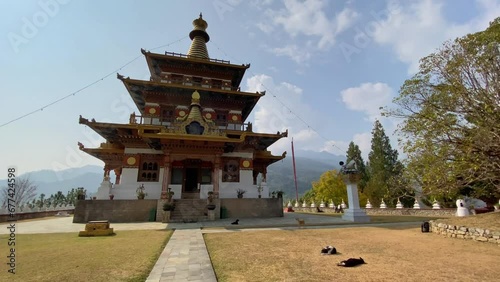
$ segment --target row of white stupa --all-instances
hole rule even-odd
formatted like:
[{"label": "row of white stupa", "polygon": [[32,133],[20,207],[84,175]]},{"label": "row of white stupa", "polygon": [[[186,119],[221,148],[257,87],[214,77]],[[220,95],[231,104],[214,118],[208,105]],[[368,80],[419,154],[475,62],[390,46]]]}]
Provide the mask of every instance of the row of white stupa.
[{"label": "row of white stupa", "polygon": [[[306,201],[304,201],[301,206],[305,208],[306,207],[316,208],[316,204],[313,202],[309,205],[307,205]],[[441,209],[440,204],[435,200],[432,205],[432,209]],[[396,205],[396,209],[403,209],[404,207],[398,198],[398,201]],[[413,209],[421,209],[420,204],[416,200],[413,206]],[[384,201],[383,199],[379,208],[383,209],[387,208],[387,206]],[[369,200],[367,200],[367,204],[366,204],[365,208],[369,209],[373,207]],[[328,206],[331,208],[335,208],[336,206],[333,201],[334,200],[331,200]],[[343,209],[347,208],[347,206],[344,202],[344,200],[342,200],[342,202],[339,206]],[[318,207],[322,208],[326,207],[326,205],[323,200]],[[292,205],[290,201],[289,201],[287,206],[292,208]],[[298,208],[299,204],[298,200],[295,204],[295,207]]]}]

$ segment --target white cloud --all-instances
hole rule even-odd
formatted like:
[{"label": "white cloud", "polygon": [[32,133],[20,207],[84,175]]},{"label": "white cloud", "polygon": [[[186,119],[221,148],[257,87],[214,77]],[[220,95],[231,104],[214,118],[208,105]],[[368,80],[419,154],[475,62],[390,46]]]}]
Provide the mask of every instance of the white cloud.
[{"label": "white cloud", "polygon": [[300,46],[296,43],[292,43],[280,48],[271,48],[272,52],[279,56],[287,56],[299,64],[310,59],[313,53],[317,51],[325,51],[332,47],[335,43],[337,35],[347,30],[355,22],[359,15],[356,11],[346,7],[331,18],[325,13],[328,1],[320,0],[284,0],[284,8],[280,9],[267,9],[264,13],[266,20],[255,25],[265,33],[277,32],[276,30],[280,27],[293,39],[299,36],[303,36],[300,41],[307,43]]},{"label": "white cloud", "polygon": [[369,153],[371,149],[371,140],[372,136],[370,132],[363,133],[358,133],[353,136],[351,140],[347,141],[339,141],[333,140],[324,142],[323,147],[318,151],[326,151],[333,154],[338,155],[344,155],[347,151],[350,142],[353,141],[357,145],[358,145],[361,151],[362,155],[364,161],[367,161]]},{"label": "white cloud", "polygon": [[369,120],[372,121],[380,117],[380,109],[378,108],[388,105],[391,101],[393,92],[390,86],[384,83],[364,83],[359,86],[345,89],[341,91],[342,101],[344,102],[348,109],[363,112],[367,115]]},{"label": "white cloud", "polygon": [[[405,7],[399,7],[398,13],[388,13],[386,18],[378,19],[373,32],[373,38],[376,43],[389,46],[393,49],[400,61],[409,64],[409,68],[408,72],[411,74],[418,72],[419,60],[429,54],[435,51],[444,41],[460,37],[468,33],[484,30],[492,20],[500,14],[500,2],[495,0],[476,0],[480,11],[479,15],[471,20],[463,24],[459,24],[448,21],[443,15],[442,11],[445,1],[422,0],[413,2]],[[447,2],[446,5],[453,5],[453,2]]]},{"label": "white cloud", "polygon": [[[253,92],[266,90],[266,95],[260,99],[255,110],[255,119],[253,123],[255,132],[270,133],[283,132],[288,129],[289,133],[289,138],[283,138],[274,144],[269,149],[275,154],[280,154],[284,151],[290,151],[290,144],[292,136],[297,147],[301,149],[319,151],[324,145],[325,139],[307,125],[313,127],[322,120],[320,114],[317,115],[307,103],[303,96],[303,90],[298,86],[285,82],[275,83],[272,77],[264,74],[259,74],[251,77],[246,81],[247,87],[246,91]],[[336,154],[340,153],[337,150]]]},{"label": "white cloud", "polygon": [[274,48],[273,47],[272,52],[278,56],[286,56],[290,58],[297,63],[300,64],[306,61],[311,57],[311,53],[308,51],[304,49],[300,49],[297,45],[287,45],[287,46],[280,48]]}]

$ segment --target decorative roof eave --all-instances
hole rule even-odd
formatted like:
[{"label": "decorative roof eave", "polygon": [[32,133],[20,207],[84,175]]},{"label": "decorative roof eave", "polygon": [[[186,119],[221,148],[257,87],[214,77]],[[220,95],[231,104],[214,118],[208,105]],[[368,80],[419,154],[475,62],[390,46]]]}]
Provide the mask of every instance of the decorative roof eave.
[{"label": "decorative roof eave", "polygon": [[246,133],[242,134],[239,138],[230,138],[225,136],[209,135],[196,135],[190,134],[168,133],[164,132],[154,133],[145,133],[143,129],[138,129],[138,135],[144,138],[158,139],[179,140],[205,141],[218,142],[241,143],[245,140]]},{"label": "decorative roof eave", "polygon": [[267,151],[256,151],[254,155],[254,164],[259,164],[257,163],[265,164],[265,166],[267,166],[285,158],[287,153],[285,150],[282,154],[283,155],[272,155],[271,152]]},{"label": "decorative roof eave", "polygon": [[[285,130],[287,131],[281,133],[279,131],[275,134],[265,133],[245,132],[245,137],[248,138],[255,138],[258,140],[258,144],[260,149],[264,149],[270,146],[282,138],[287,137],[288,137],[288,130]],[[228,129],[227,134],[233,135],[237,134],[242,131],[229,131]]]},{"label": "decorative roof eave", "polygon": [[259,98],[265,95],[265,91],[259,92],[248,92],[231,90],[227,90],[215,88],[207,88],[196,86],[191,86],[179,84],[171,83],[164,83],[152,81],[149,81],[133,79],[118,74],[118,79],[122,80],[125,85],[128,83],[142,84],[142,85],[162,87],[169,88],[178,88],[201,91],[206,92],[213,92],[217,93],[226,94],[230,96],[247,96],[252,97]]},{"label": "decorative roof eave", "polygon": [[[122,148],[115,148],[106,146],[110,144],[102,143],[100,148],[85,148],[83,144],[79,142],[78,143],[79,149],[84,152],[94,157],[103,161],[108,165],[120,165],[124,153],[124,149]],[[103,147],[103,144],[104,144],[105,147]]]},{"label": "decorative roof eave", "polygon": [[97,133],[105,139],[110,142],[113,143],[117,142],[116,137],[115,139],[111,138],[107,132],[111,129],[120,130],[118,129],[126,130],[130,132],[137,130],[138,125],[136,124],[124,124],[108,123],[98,122],[93,119],[89,121],[88,119],[84,118],[80,115],[79,122],[81,124],[87,125],[88,126]]}]

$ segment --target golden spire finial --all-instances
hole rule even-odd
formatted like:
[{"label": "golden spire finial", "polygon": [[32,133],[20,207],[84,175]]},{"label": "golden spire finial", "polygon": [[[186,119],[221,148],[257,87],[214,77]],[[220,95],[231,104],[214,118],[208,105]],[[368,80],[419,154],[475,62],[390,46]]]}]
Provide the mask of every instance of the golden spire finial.
[{"label": "golden spire finial", "polygon": [[200,95],[198,91],[196,90],[195,90],[192,95],[192,103],[199,104],[200,99]]},{"label": "golden spire finial", "polygon": [[188,57],[194,57],[204,59],[209,59],[208,52],[206,46],[206,42],[208,42],[210,38],[206,31],[208,25],[206,21],[202,18],[202,14],[201,12],[199,18],[193,20],[193,24],[194,28],[189,35],[192,42],[190,48],[188,52]]}]

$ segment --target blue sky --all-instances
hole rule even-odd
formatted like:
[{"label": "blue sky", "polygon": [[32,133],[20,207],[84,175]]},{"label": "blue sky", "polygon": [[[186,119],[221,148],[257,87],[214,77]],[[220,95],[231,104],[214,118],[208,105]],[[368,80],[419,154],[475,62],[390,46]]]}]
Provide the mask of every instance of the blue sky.
[{"label": "blue sky", "polygon": [[[116,79],[115,71],[129,62],[119,73],[138,79],[150,79],[140,48],[159,53],[166,51],[186,53],[190,44],[188,34],[192,28],[191,22],[202,11],[211,39],[207,45],[210,57],[227,60],[237,64],[252,63],[242,83],[242,90],[267,92],[250,117],[256,131],[273,132],[289,129],[289,136],[294,138],[296,148],[319,151],[324,150],[343,156],[349,142],[354,139],[366,157],[369,151],[373,120],[380,118],[378,108],[390,105],[402,83],[418,70],[418,60],[438,48],[444,41],[485,29],[490,21],[500,14],[500,1],[491,0],[417,1],[365,1],[277,0],[257,1],[227,0],[205,1],[106,1],[52,0],[27,1],[5,0],[0,2],[0,67],[2,106],[0,124],[5,124],[95,82],[99,82],[64,100],[26,117],[1,127],[0,169],[6,171],[7,166],[14,165],[22,172],[43,169],[61,169],[92,164],[103,165],[100,161],[79,151],[77,141],[88,147],[97,147],[103,140],[90,129],[77,123],[79,115],[101,121],[126,123],[130,112],[137,111],[122,83]],[[396,147],[397,141],[393,133],[399,121],[382,119],[386,131]],[[271,148],[276,155],[290,149],[290,138],[280,141]]]}]

